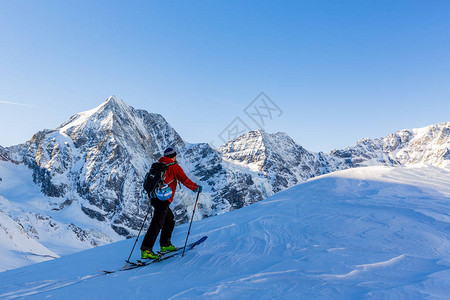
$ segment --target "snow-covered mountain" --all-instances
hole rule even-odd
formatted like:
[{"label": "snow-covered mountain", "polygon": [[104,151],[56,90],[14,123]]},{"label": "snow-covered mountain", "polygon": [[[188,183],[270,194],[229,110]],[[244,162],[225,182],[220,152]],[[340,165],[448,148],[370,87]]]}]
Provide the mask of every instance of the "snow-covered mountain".
[{"label": "snow-covered mountain", "polygon": [[450,167],[450,122],[433,125],[421,129],[402,130],[391,134],[384,138],[372,139],[362,139],[354,146],[339,150],[335,150],[330,153],[316,153],[309,151],[298,145],[285,133],[270,134],[261,130],[251,131],[227,143],[218,149],[225,161],[247,168],[267,179],[274,193],[313,177],[332,172],[351,168],[377,165],[382,166],[402,166],[429,165],[446,168]]},{"label": "snow-covered mountain", "polygon": [[[249,132],[215,150],[205,143],[193,144],[186,143],[161,115],[133,108],[114,95],[96,108],[75,115],[55,130],[44,130],[36,133],[30,141],[20,145],[0,149],[0,193],[3,197],[0,210],[18,224],[22,224],[26,233],[44,246],[61,255],[85,248],[101,245],[137,234],[148,207],[148,200],[142,189],[142,181],[152,162],[159,158],[165,148],[171,146],[177,149],[179,161],[189,177],[204,187],[195,219],[201,219],[237,209],[262,200],[278,192],[313,177],[339,170],[368,165],[382,165],[395,166],[419,164],[428,164],[441,167],[450,167],[450,123],[443,123],[421,129],[399,131],[383,139],[365,139],[358,142],[356,146],[327,153],[313,153],[298,145],[285,133],[270,134],[260,130]],[[189,190],[182,188],[177,191],[177,197],[172,205],[178,224],[186,222],[193,210],[194,194]]]},{"label": "snow-covered mountain", "polygon": [[418,129],[404,130],[398,131],[384,138],[374,139],[362,139],[353,147],[349,147],[345,149],[332,151],[331,156],[339,162],[338,165],[346,164],[349,167],[353,167],[373,165],[381,165],[396,166],[401,165],[405,166],[420,165],[430,165],[447,168],[450,166],[450,122],[446,122]]},{"label": "snow-covered mountain", "polygon": [[[450,173],[447,169],[432,167],[377,167],[351,169],[317,177],[250,206],[225,214],[194,222],[192,226],[190,242],[206,234],[209,239],[182,257],[173,258],[138,269],[106,275],[97,270],[121,270],[134,242],[134,238],[70,255],[54,260],[0,273],[0,299],[12,299],[26,297],[30,299],[288,299],[447,299],[450,292],[450,218]],[[177,245],[183,245],[188,229],[188,223],[175,228],[173,242]],[[132,259],[139,259],[139,251],[135,251]]]},{"label": "snow-covered mountain", "polygon": [[287,134],[281,133],[269,134],[262,130],[257,130],[246,133],[234,140],[230,141],[219,148],[221,154],[225,161],[242,166],[251,170],[267,180],[271,187],[271,192],[274,193],[321,174],[328,173],[326,157],[321,153],[316,154],[308,151],[301,146],[296,144]]}]

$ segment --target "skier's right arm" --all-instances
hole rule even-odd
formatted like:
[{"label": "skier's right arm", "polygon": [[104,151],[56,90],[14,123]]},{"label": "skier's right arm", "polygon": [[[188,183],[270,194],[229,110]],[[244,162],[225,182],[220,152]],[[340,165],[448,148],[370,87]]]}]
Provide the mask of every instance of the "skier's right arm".
[{"label": "skier's right arm", "polygon": [[198,189],[198,185],[191,181],[184,172],[182,168],[177,164],[175,165],[174,166],[174,174],[177,180],[178,180],[184,185],[188,188],[194,191]]}]

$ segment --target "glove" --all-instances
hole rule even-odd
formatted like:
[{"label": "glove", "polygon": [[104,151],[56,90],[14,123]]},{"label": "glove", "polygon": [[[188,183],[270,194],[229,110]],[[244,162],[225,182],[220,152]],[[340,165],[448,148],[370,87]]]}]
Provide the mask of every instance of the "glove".
[{"label": "glove", "polygon": [[197,185],[197,188],[193,191],[197,193],[197,192],[200,193],[202,192],[202,186],[201,185]]}]

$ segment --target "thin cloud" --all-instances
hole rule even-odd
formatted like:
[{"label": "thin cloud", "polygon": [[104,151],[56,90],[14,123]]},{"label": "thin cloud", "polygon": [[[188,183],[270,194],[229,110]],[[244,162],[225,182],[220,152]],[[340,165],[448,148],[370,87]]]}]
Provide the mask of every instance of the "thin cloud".
[{"label": "thin cloud", "polygon": [[36,107],[33,105],[26,104],[14,102],[4,101],[0,101],[0,104],[4,104],[15,105],[29,107]]}]

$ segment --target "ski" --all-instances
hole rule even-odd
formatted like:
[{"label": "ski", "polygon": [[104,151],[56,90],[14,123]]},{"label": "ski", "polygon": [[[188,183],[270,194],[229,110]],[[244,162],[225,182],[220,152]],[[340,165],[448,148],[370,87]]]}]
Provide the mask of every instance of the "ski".
[{"label": "ski", "polygon": [[[127,262],[128,266],[125,268],[117,270],[102,270],[99,272],[101,272],[105,274],[110,274],[115,273],[121,271],[125,271],[134,269],[150,265],[151,264],[163,261],[173,257],[181,255],[183,251],[182,251],[184,247],[177,247],[177,250],[169,252],[158,253],[160,256],[160,258],[155,260],[148,260],[144,261],[140,260],[136,260],[136,262]],[[195,242],[191,243],[186,246],[186,251],[192,250],[194,247],[204,242],[207,238],[207,236],[204,236]]]}]

